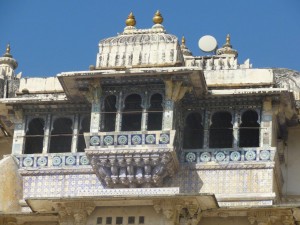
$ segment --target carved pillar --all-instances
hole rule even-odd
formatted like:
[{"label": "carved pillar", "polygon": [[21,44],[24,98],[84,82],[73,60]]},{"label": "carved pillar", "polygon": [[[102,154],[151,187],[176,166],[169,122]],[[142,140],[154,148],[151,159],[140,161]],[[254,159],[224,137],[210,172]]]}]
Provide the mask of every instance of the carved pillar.
[{"label": "carved pillar", "polygon": [[209,146],[209,132],[210,122],[210,118],[211,112],[208,110],[206,110],[204,121],[204,133],[203,148],[208,148]]},{"label": "carved pillar", "polygon": [[45,122],[44,134],[43,147],[43,152],[42,150],[43,154],[44,154],[48,152],[49,144],[51,142],[49,142],[51,131],[51,114],[47,114]]},{"label": "carved pillar", "polygon": [[149,106],[148,96],[148,92],[146,91],[144,96],[143,103],[142,116],[141,127],[141,131],[146,131],[147,129],[148,115],[148,111],[150,104]]},{"label": "carved pillar", "polygon": [[262,120],[261,127],[262,128],[260,132],[260,146],[266,147],[270,147],[272,142],[272,120],[273,122],[272,113],[273,115],[272,108],[272,101],[271,97],[266,97],[263,102]]},{"label": "carved pillar", "polygon": [[79,127],[79,115],[77,114],[76,113],[74,119],[73,134],[72,138],[71,151],[72,153],[76,153],[77,151],[77,143],[78,139]]},{"label": "carved pillar", "polygon": [[181,100],[184,96],[187,91],[191,90],[191,88],[189,87],[183,86],[183,82],[179,81],[165,80],[165,98],[164,105],[163,120],[163,124],[162,129],[165,130],[172,130],[173,128],[173,121],[174,107],[176,102]]},{"label": "carved pillar", "polygon": [[239,111],[234,111],[233,118],[233,148],[236,149],[238,148],[239,144],[239,126],[240,120],[239,122],[240,115]]},{"label": "carved pillar", "polygon": [[15,113],[14,120],[15,125],[13,139],[12,154],[22,154],[23,152],[23,151],[25,140],[24,135],[25,137],[25,118],[24,118],[22,109],[15,109]]},{"label": "carved pillar", "polygon": [[92,104],[91,117],[90,132],[92,133],[96,133],[100,130],[99,129],[101,118],[101,114],[100,99],[102,92],[99,79],[94,81],[90,83],[88,94],[87,92],[86,96],[87,98],[90,103]]},{"label": "carved pillar", "polygon": [[123,101],[123,93],[124,92],[120,91],[119,96],[117,99],[116,107],[117,107],[116,119],[115,126],[115,131],[117,132],[121,131],[122,123],[122,117]]}]

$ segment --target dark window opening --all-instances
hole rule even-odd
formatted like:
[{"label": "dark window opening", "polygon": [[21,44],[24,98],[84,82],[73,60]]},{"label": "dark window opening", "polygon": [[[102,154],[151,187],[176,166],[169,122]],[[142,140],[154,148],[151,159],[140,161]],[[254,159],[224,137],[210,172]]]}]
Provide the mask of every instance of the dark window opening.
[{"label": "dark window opening", "polygon": [[43,148],[44,128],[45,122],[43,119],[39,118],[35,118],[31,120],[28,125],[28,130],[26,133],[25,143],[25,147],[24,154],[31,154],[42,153]]},{"label": "dark window opening", "polygon": [[142,109],[141,105],[142,101],[141,96],[137,94],[130,94],[125,100],[125,107],[122,116],[122,131],[137,131],[141,130]]},{"label": "dark window opening", "polygon": [[104,101],[104,131],[106,132],[115,131],[116,113],[117,112],[116,105],[116,96],[112,95],[108,96],[107,96]]},{"label": "dark window opening", "polygon": [[232,121],[232,117],[230,113],[228,112],[217,112],[213,114],[212,119],[212,123],[210,127],[209,139],[209,147],[212,148],[232,148],[233,138],[233,131],[232,126],[233,128],[231,121]]},{"label": "dark window opening", "polygon": [[106,224],[112,224],[112,217],[106,217]]},{"label": "dark window opening", "polygon": [[257,123],[258,117],[258,113],[252,110],[247,110],[249,111],[244,112],[242,116],[242,122],[240,126],[239,133],[239,146],[242,147],[259,147],[259,128],[260,126],[258,122]]},{"label": "dark window opening", "polygon": [[203,146],[203,140],[204,130],[202,124],[202,117],[200,113],[195,112],[188,115],[185,122],[184,133],[183,147],[187,149],[193,149],[202,148]]},{"label": "dark window opening", "polygon": [[122,224],[123,224],[123,217],[116,217],[116,223],[117,225]]},{"label": "dark window opening", "polygon": [[73,132],[72,127],[72,120],[68,118],[59,118],[54,121],[53,125],[53,129],[51,133],[50,149],[49,152],[52,153],[57,153],[70,152],[71,150],[72,136]]},{"label": "dark window opening", "polygon": [[139,224],[144,224],[144,216],[139,216]]},{"label": "dark window opening", "polygon": [[77,150],[77,152],[84,152],[85,146],[86,148],[84,136],[83,134],[90,131],[90,116],[87,116],[83,118],[80,125],[80,129],[78,137]]},{"label": "dark window opening", "polygon": [[160,94],[155,94],[151,96],[150,103],[149,111],[148,116],[148,125],[147,130],[161,130],[162,128],[163,109],[162,104],[162,95]]},{"label": "dark window opening", "polygon": [[133,216],[129,216],[128,219],[128,224],[134,224],[135,222],[135,217]]},{"label": "dark window opening", "polygon": [[97,217],[97,224],[102,224],[102,217]]}]

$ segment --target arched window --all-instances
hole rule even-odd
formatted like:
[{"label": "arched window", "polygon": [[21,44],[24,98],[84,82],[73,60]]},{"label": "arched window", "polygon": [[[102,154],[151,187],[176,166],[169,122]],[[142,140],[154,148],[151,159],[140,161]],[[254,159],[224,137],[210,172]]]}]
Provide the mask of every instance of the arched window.
[{"label": "arched window", "polygon": [[213,114],[212,119],[212,123],[210,127],[209,138],[209,147],[212,148],[232,148],[233,138],[233,131],[232,127],[233,127],[231,122],[232,120],[232,115],[228,112],[223,112],[225,111],[221,112],[217,112]]},{"label": "arched window", "polygon": [[43,147],[44,129],[45,121],[41,118],[35,118],[31,120],[28,125],[28,130],[26,133],[25,143],[25,147],[24,154],[31,154],[42,153]]},{"label": "arched window", "polygon": [[242,114],[242,122],[240,126],[239,133],[239,146],[242,147],[259,147],[259,128],[260,126],[258,122],[258,115],[256,111],[252,110],[248,110]]},{"label": "arched window", "polygon": [[71,150],[72,136],[73,132],[72,127],[72,120],[69,118],[58,118],[54,121],[53,125],[53,129],[51,133],[50,148],[49,152],[52,153],[57,153],[70,152]]},{"label": "arched window", "polygon": [[202,148],[203,146],[203,138],[204,132],[202,124],[202,118],[201,114],[197,112],[193,112],[188,115],[185,121],[184,133],[183,148],[189,149],[193,149]]},{"label": "arched window", "polygon": [[127,96],[125,100],[125,107],[122,116],[122,131],[137,131],[141,130],[142,106],[141,108],[141,106],[142,100],[140,95],[136,94],[132,94],[128,96]]},{"label": "arched window", "polygon": [[150,103],[149,111],[148,116],[148,123],[147,130],[161,130],[162,128],[162,118],[163,114],[162,99],[162,95],[160,94],[155,94],[151,96]]},{"label": "arched window", "polygon": [[116,113],[117,109],[116,108],[116,96],[114,95],[109,95],[111,96],[107,96],[104,101],[104,131],[106,132],[115,131]]},{"label": "arched window", "polygon": [[90,116],[85,116],[81,121],[79,133],[77,147],[77,152],[84,152],[85,146],[86,148],[84,137],[83,133],[91,131],[90,130]]}]

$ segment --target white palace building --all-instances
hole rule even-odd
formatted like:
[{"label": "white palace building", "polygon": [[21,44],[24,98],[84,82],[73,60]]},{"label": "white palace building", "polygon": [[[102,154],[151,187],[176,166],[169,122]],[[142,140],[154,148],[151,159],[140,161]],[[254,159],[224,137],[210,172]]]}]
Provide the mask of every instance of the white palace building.
[{"label": "white palace building", "polygon": [[165,30],[162,16],[158,10],[153,17],[154,25],[148,29],[135,28],[136,21],[132,13],[127,17],[125,30],[117,35],[100,41],[95,64],[86,71],[63,72],[54,77],[40,78],[22,78],[20,74],[15,74],[18,63],[13,57],[9,46],[0,60],[0,225],[247,225],[298,225],[300,220],[300,72],[279,68],[254,69],[247,59],[242,65],[238,61],[238,51],[232,48],[229,34],[224,45],[208,56],[194,56],[188,48],[183,37],[179,44],[179,39]]}]

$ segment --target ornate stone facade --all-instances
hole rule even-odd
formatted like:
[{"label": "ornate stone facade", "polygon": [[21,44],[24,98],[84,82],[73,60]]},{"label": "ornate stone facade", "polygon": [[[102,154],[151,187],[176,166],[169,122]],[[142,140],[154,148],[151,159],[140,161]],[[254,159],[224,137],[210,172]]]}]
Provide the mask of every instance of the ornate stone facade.
[{"label": "ornate stone facade", "polygon": [[[14,224],[33,225],[132,224],[197,225],[221,224],[262,225],[277,224],[292,225],[299,221],[298,208],[300,196],[297,177],[299,132],[299,98],[300,94],[299,72],[283,69],[253,69],[248,59],[242,64],[238,64],[238,52],[231,46],[229,34],[225,44],[216,51],[216,55],[201,57],[192,55],[184,37],[179,45],[177,37],[168,33],[162,24],[163,19],[159,10],[153,18],[154,25],[149,29],[137,29],[133,13],[128,16],[125,29],[121,34],[100,41],[96,64],[87,71],[64,72],[50,78],[21,78],[21,74],[14,74],[18,64],[11,54],[9,45],[0,62],[0,150],[1,154],[0,165],[0,225]],[[291,179],[296,184],[294,188],[290,188]]]}]

